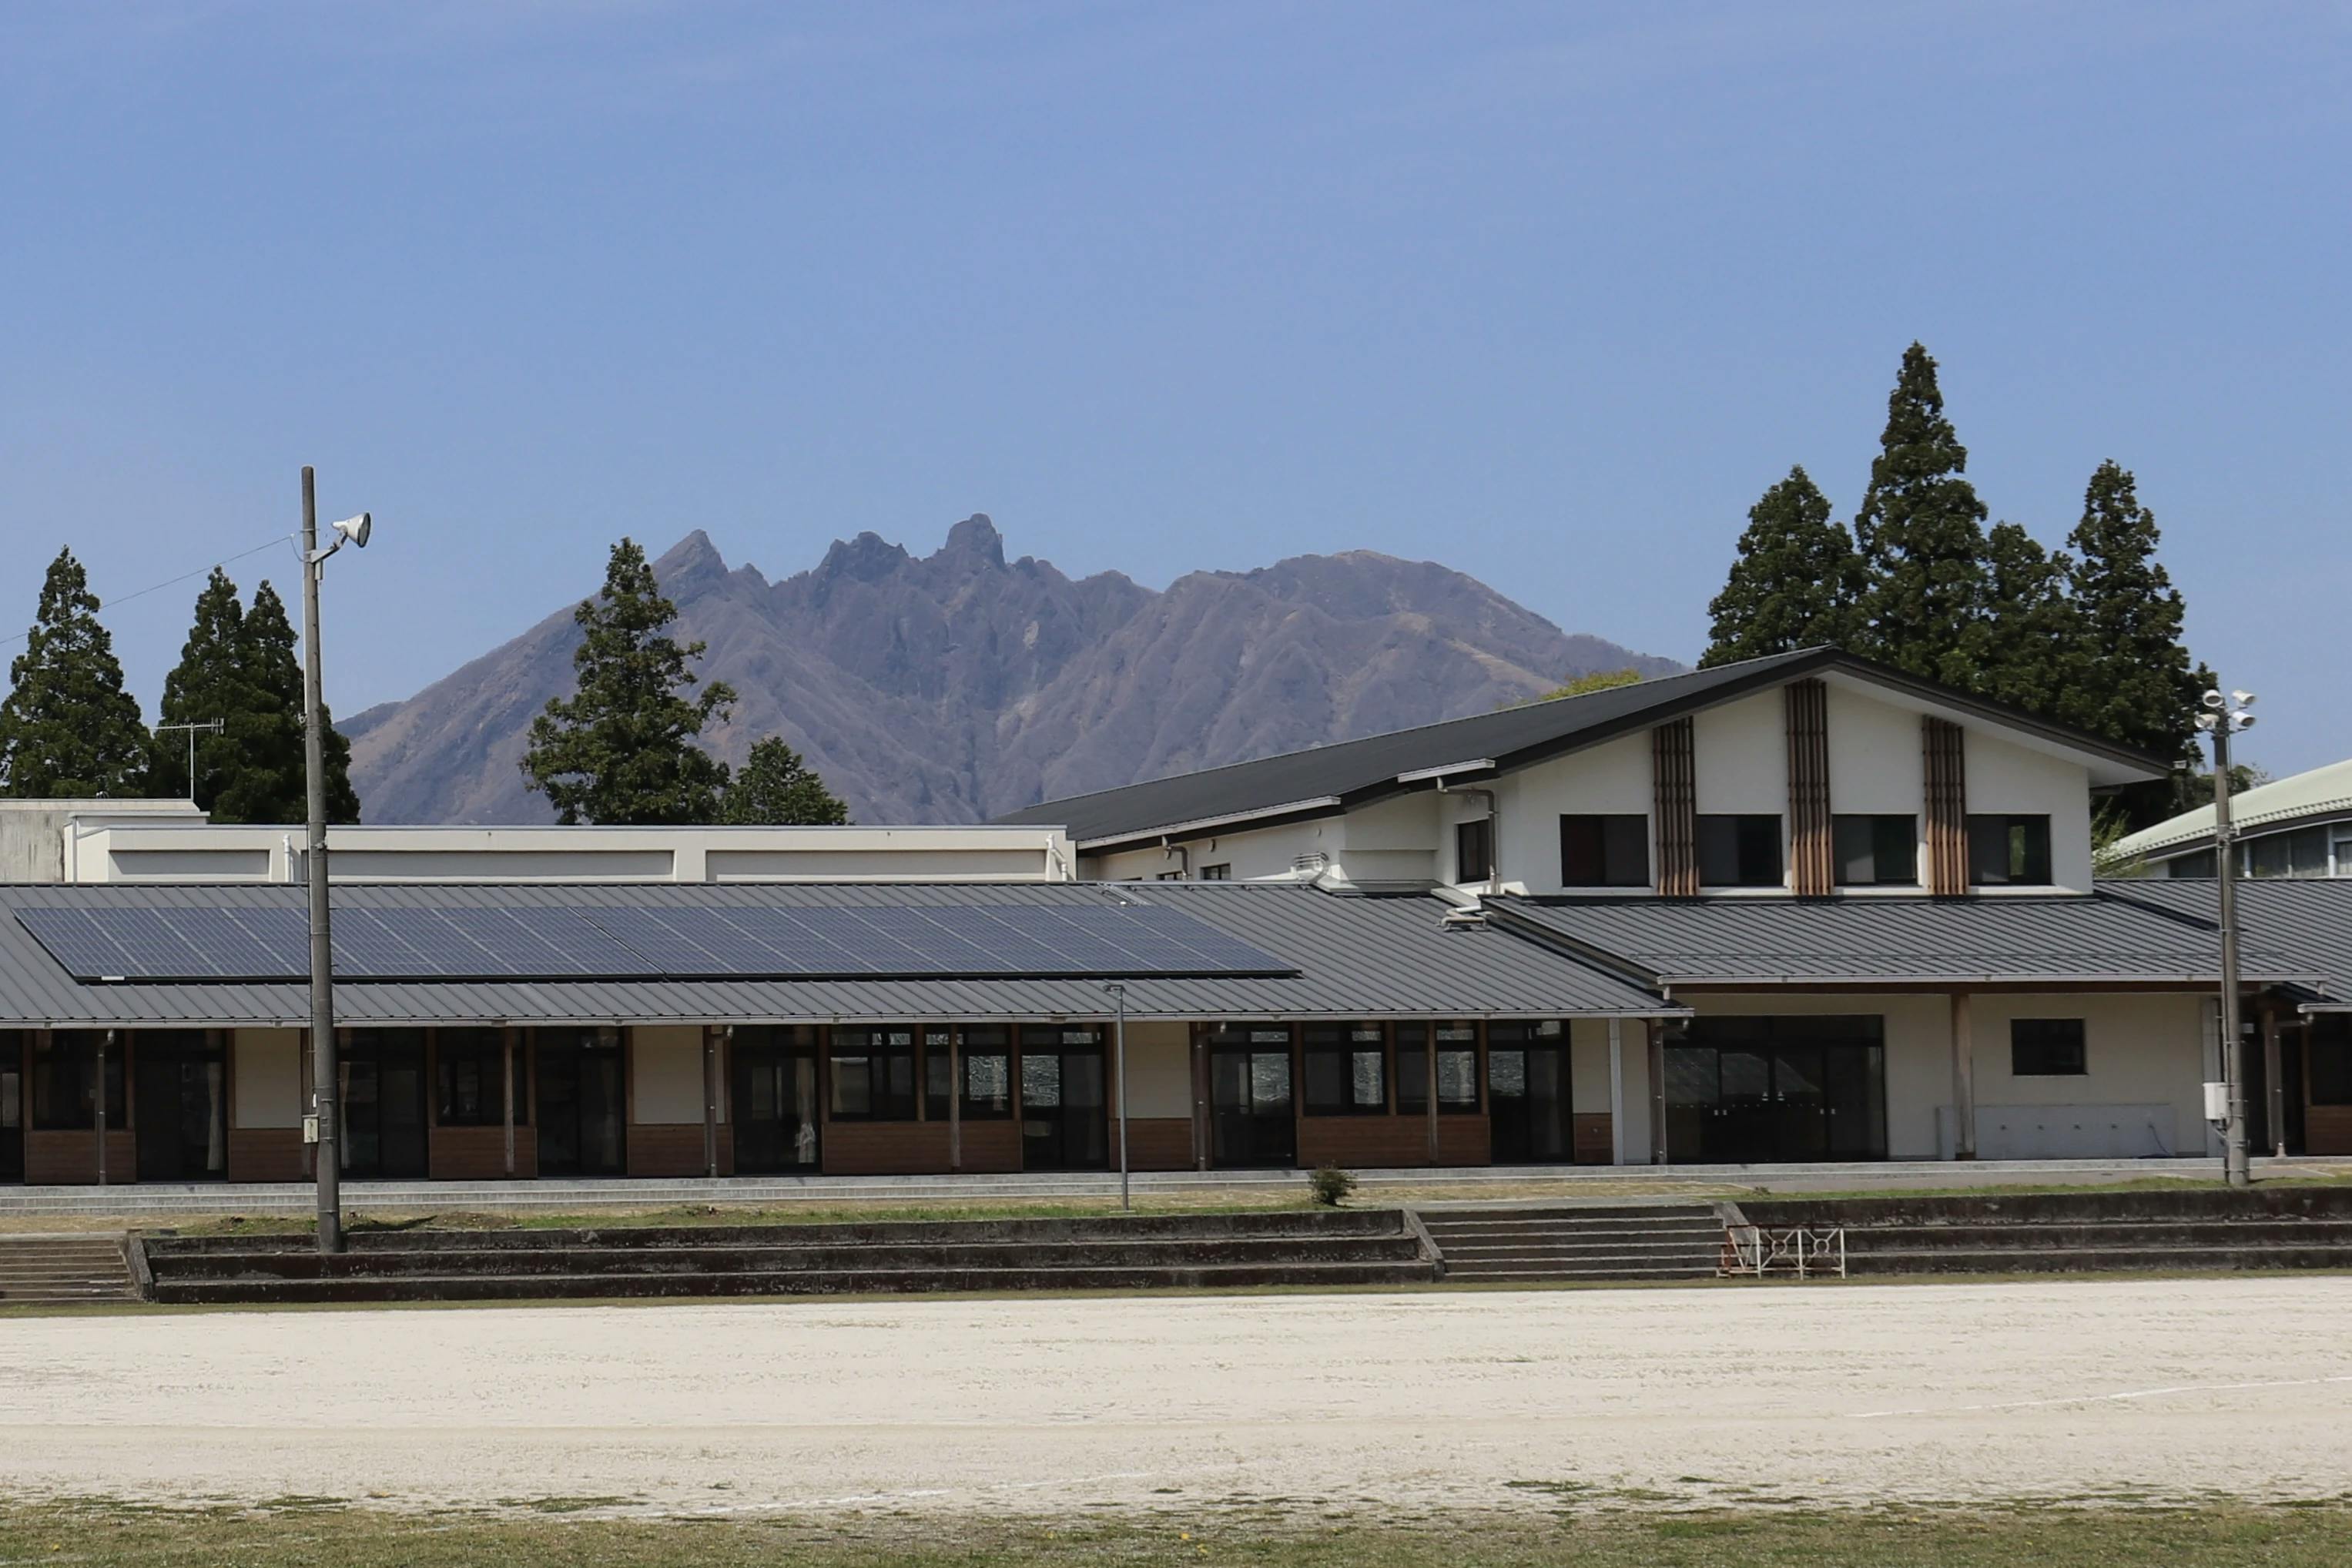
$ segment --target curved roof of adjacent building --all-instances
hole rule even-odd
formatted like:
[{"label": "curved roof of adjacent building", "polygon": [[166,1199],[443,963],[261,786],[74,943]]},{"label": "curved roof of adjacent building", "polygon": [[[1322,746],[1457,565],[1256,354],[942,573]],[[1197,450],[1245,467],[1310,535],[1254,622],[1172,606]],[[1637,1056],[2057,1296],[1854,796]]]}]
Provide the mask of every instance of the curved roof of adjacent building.
[{"label": "curved roof of adjacent building", "polygon": [[[2352,816],[2352,758],[2253,787],[2232,796],[2232,826],[2241,831],[2284,829],[2303,821]],[[2210,846],[2215,830],[2215,806],[2207,804],[2126,837],[2114,845],[2114,854],[2124,858],[2183,852]]]}]

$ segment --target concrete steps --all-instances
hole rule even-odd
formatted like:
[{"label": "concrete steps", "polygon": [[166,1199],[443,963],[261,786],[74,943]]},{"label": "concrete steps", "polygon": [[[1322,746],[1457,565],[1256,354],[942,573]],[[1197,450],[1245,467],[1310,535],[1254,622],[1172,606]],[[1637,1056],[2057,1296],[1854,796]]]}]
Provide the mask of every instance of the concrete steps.
[{"label": "concrete steps", "polygon": [[1398,1285],[1433,1281],[1437,1264],[1397,1210],[885,1224],[535,1231],[359,1233],[344,1255],[320,1257],[304,1237],[151,1237],[145,1245],[154,1299],[162,1302],[362,1301],[652,1296],[727,1296],[888,1292]]},{"label": "concrete steps", "polygon": [[1664,1279],[1711,1278],[1719,1271],[1724,1224],[1711,1205],[1663,1204],[1654,1205],[1422,1209],[1418,1216],[1442,1256],[1448,1280],[1511,1283]]},{"label": "concrete steps", "polygon": [[134,1294],[123,1241],[120,1236],[61,1236],[0,1237],[0,1305],[129,1300]]}]

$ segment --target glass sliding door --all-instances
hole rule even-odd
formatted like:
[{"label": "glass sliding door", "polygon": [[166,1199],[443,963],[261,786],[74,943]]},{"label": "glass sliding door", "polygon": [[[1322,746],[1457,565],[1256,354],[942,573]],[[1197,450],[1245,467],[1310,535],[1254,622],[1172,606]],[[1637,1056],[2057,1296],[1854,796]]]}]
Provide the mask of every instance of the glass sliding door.
[{"label": "glass sliding door", "polygon": [[730,1114],[733,1138],[734,1167],[739,1173],[803,1173],[815,1172],[820,1161],[816,1029],[807,1026],[737,1026],[729,1047],[730,1080]]},{"label": "glass sliding door", "polygon": [[622,1042],[617,1028],[548,1028],[536,1031],[539,1116],[538,1166],[542,1175],[618,1176],[625,1172],[625,1103]]},{"label": "glass sliding door", "polygon": [[138,1179],[144,1181],[203,1181],[226,1179],[227,1127],[226,1037],[213,1030],[144,1031],[135,1036],[134,1081]]},{"label": "glass sliding door", "polygon": [[1292,1067],[1291,1031],[1287,1026],[1222,1026],[1207,1038],[1211,1089],[1212,1163],[1222,1168],[1288,1168],[1297,1164]]},{"label": "glass sliding door", "polygon": [[1536,1022],[1503,1021],[1488,1025],[1488,1090],[1492,1133],[1492,1159],[1495,1163],[1567,1163],[1573,1160],[1573,1147],[1568,1030],[1563,1021],[1550,1020]]},{"label": "glass sliding door", "polygon": [[1109,1161],[1103,1027],[1094,1025],[1024,1026],[1020,1032],[1019,1087],[1024,1170],[1088,1170],[1104,1168]]},{"label": "glass sliding door", "polygon": [[342,1130],[339,1158],[343,1173],[359,1178],[418,1178],[427,1174],[426,1091],[425,1034],[422,1029],[359,1029],[347,1032],[339,1050],[340,1110]]},{"label": "glass sliding door", "polygon": [[1764,1163],[1885,1159],[1883,1020],[1875,1016],[1702,1017],[1689,1021],[1684,1038],[1665,1047],[1668,1152],[1675,1163]]}]

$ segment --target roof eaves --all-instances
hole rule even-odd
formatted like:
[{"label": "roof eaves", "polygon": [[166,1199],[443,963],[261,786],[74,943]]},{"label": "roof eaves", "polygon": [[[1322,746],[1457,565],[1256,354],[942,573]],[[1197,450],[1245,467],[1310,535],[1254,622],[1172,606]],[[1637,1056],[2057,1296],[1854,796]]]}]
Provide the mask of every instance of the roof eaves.
[{"label": "roof eaves", "polygon": [[1122,845],[1202,834],[1219,828],[1267,825],[1272,818],[1297,819],[1321,816],[1343,808],[1343,797],[1328,795],[1194,819],[1146,826],[1110,835],[1073,840],[1074,847],[1081,851],[1097,853]]}]

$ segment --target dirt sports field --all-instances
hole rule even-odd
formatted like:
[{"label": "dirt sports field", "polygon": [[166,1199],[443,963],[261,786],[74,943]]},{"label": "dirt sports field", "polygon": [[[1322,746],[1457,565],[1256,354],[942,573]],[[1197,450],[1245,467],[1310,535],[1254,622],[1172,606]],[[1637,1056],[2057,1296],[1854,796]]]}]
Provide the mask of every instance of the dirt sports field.
[{"label": "dirt sports field", "polygon": [[0,1483],[10,1495],[96,1494],[163,1500],[340,1497],[409,1505],[597,1499],[592,1507],[751,1514],[856,1508],[1011,1511],[1281,1499],[1352,1505],[1556,1506],[1566,1496],[1666,1503],[2069,1498],[2339,1498],[2352,1488],[2352,1278],[2255,1279],[1561,1292],[988,1300],[32,1317],[0,1320]]}]

